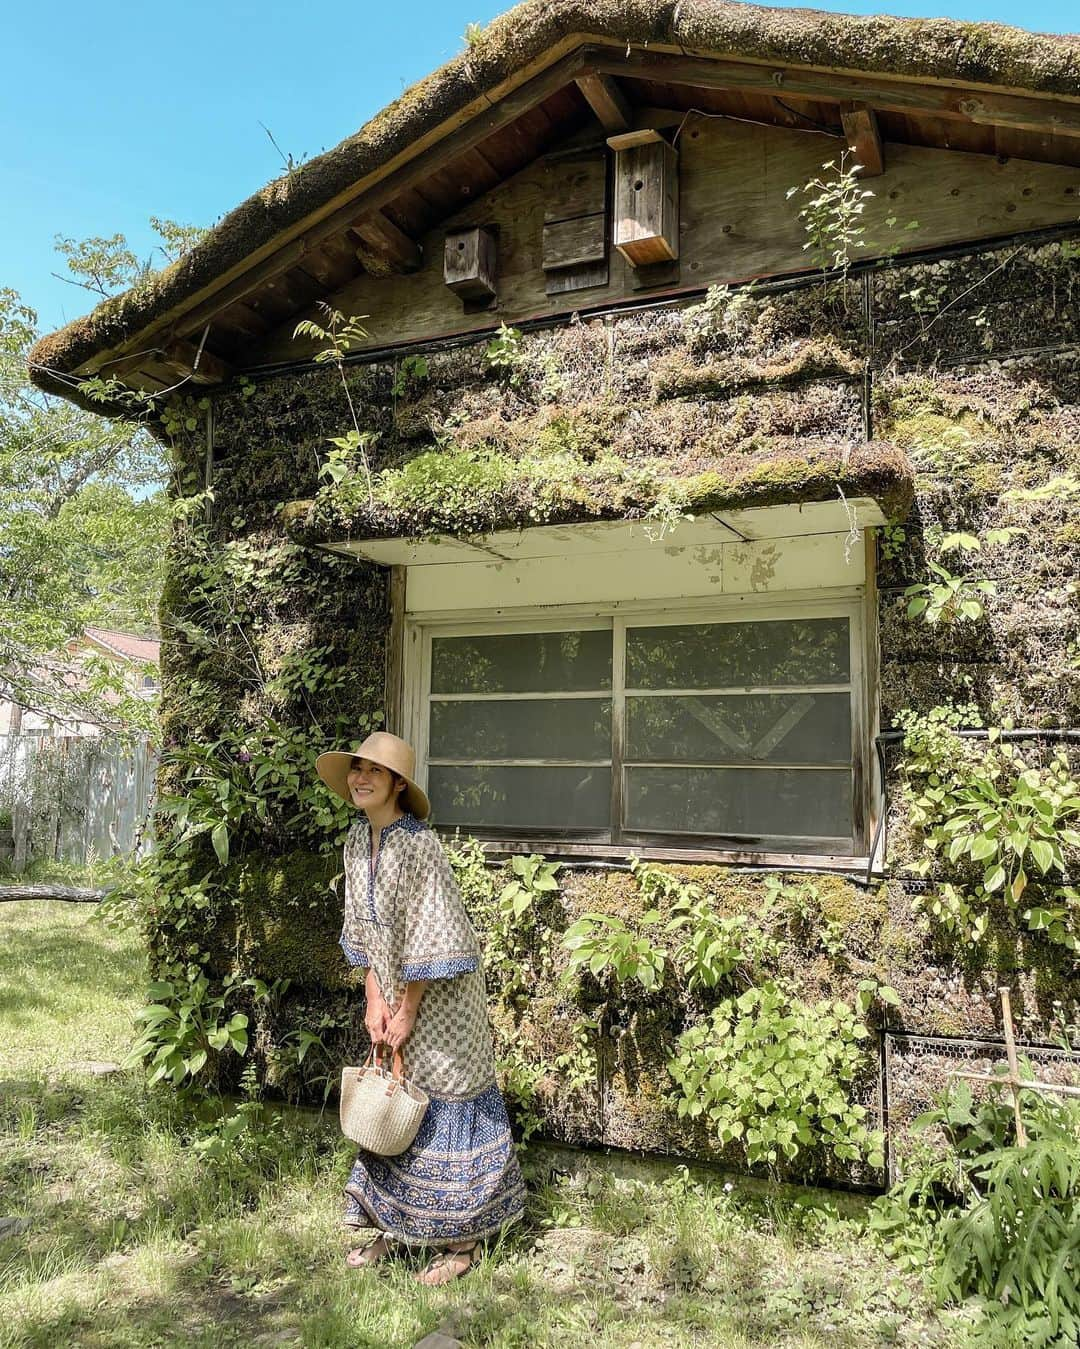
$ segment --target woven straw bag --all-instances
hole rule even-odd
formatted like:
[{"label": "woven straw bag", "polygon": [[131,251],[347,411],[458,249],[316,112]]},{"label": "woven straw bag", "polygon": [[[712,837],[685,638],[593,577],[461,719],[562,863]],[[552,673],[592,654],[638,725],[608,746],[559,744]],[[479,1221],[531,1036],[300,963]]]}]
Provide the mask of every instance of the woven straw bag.
[{"label": "woven straw bag", "polygon": [[361,1067],[344,1067],[342,1074],[339,1113],[343,1134],[365,1149],[381,1156],[395,1156],[406,1150],[416,1135],[428,1105],[429,1097],[405,1077],[401,1050],[394,1051],[391,1071],[385,1068],[381,1060],[381,1046],[373,1046],[368,1058]]}]

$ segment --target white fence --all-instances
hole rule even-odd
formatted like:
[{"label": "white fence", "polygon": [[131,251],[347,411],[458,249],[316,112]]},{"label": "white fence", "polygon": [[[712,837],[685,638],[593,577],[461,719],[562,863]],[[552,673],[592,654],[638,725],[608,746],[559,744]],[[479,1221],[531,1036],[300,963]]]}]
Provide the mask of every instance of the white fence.
[{"label": "white fence", "polygon": [[144,740],[124,743],[107,737],[67,736],[23,733],[0,736],[0,859],[6,855],[17,872],[29,861],[52,860],[85,863],[142,850],[147,845],[158,756]]}]

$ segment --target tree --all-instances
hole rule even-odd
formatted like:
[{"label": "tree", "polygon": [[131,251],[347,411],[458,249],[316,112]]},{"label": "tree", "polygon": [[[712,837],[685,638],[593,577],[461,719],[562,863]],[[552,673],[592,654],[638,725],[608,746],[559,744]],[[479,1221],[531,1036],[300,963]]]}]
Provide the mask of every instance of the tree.
[{"label": "tree", "polygon": [[78,241],[61,235],[55,237],[55,250],[66,258],[70,276],[54,273],[58,278],[106,298],[121,291],[138,287],[155,273],[155,253],[160,253],[166,264],[175,262],[192,250],[208,232],[202,227],[181,224],[169,219],[151,216],[149,222],[161,241],[146,259],[140,259],[130,247],[122,232],[109,237],[97,236]]},{"label": "tree", "polygon": [[146,430],[130,423],[112,422],[35,389],[27,380],[27,354],[37,337],[37,315],[13,290],[0,288],[0,697],[55,715],[89,715],[92,719],[123,720],[123,708],[103,699],[105,687],[100,679],[75,690],[50,655],[88,624],[146,633],[154,630],[169,509],[163,487],[168,470],[162,448]]}]

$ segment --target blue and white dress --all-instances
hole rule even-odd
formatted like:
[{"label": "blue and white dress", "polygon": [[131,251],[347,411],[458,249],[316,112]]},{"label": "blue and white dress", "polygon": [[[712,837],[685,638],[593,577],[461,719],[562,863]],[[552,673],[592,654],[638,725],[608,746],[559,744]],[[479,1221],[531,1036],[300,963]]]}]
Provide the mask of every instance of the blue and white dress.
[{"label": "blue and white dress", "polygon": [[407,1075],[429,1094],[430,1104],[412,1146],[397,1157],[381,1157],[360,1149],[346,1188],[346,1221],[358,1226],[371,1226],[404,1243],[436,1246],[488,1237],[523,1215],[524,1187],[512,1142],[506,1109],[496,1082],[479,946],[448,861],[436,834],[410,814],[382,829],[378,856],[371,862],[371,826],[363,813],[349,832],[344,848],[345,912],[341,946],[350,964],[372,969],[388,1004],[398,1004],[409,981],[428,980],[414,1027],[403,1048]]}]

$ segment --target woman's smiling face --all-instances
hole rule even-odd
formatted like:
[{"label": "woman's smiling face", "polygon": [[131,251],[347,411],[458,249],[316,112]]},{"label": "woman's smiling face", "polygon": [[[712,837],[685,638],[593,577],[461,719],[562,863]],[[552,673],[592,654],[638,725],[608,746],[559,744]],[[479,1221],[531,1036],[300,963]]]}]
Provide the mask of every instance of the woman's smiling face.
[{"label": "woman's smiling face", "polygon": [[347,783],[352,803],[359,808],[377,813],[392,803],[397,793],[397,779],[388,769],[365,758],[354,758],[347,775]]}]

